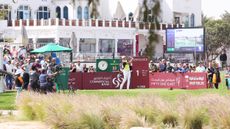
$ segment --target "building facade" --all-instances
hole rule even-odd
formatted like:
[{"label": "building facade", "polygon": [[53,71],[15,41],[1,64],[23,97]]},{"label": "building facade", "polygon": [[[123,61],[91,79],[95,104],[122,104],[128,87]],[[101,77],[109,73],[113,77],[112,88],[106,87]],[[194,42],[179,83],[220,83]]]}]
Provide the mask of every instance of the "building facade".
[{"label": "building facade", "polygon": [[[122,55],[136,56],[139,50],[144,49],[147,43],[148,30],[150,25],[149,23],[144,23],[137,20],[139,16],[134,14],[137,12],[127,11],[129,12],[119,11],[126,7],[118,1],[117,5],[112,5],[117,7],[118,11],[114,12],[111,12],[110,7],[111,0],[100,0],[100,4],[98,7],[99,17],[95,19],[90,18],[90,13],[92,9],[91,5],[88,5],[88,0],[0,0],[0,12],[6,13],[0,22],[0,39],[5,42],[6,40],[17,46],[19,46],[26,38],[30,47],[37,48],[49,42],[54,42],[68,47],[70,42],[72,43],[74,55],[74,59],[79,60],[93,60],[96,58],[111,57],[113,56],[118,57]],[[156,48],[156,55],[161,56],[163,52],[163,46],[165,43],[165,28],[182,27],[192,27],[201,26],[201,4],[200,0],[161,0],[161,11],[160,26],[156,28],[162,39]],[[141,1],[136,1],[134,8],[138,11],[141,7]],[[113,14],[116,13],[121,13],[125,13],[126,18],[122,20],[120,16],[124,16],[124,14]],[[133,18],[128,18],[130,13],[134,13]]]}]

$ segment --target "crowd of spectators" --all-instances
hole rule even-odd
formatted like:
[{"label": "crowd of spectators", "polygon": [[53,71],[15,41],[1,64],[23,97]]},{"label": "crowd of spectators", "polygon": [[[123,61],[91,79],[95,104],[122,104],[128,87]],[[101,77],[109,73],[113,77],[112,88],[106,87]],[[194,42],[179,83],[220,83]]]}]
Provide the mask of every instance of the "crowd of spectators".
[{"label": "crowd of spectators", "polygon": [[[219,64],[214,61],[210,62],[209,63],[207,67],[203,62],[199,62],[198,65],[191,64],[187,63],[173,63],[168,62],[164,59],[162,59],[159,63],[154,63],[152,60],[151,62],[150,60],[149,67],[150,72],[159,72],[170,73],[174,73],[178,72],[179,73],[196,72],[207,72],[208,76],[208,80],[209,88],[213,88],[214,86],[217,90],[219,86],[219,84],[221,81],[220,73]],[[230,85],[230,68],[228,68],[226,76],[229,77],[229,83]],[[227,85],[228,87],[228,84],[226,84]]]},{"label": "crowd of spectators", "polygon": [[95,67],[94,69],[93,65],[91,65],[87,67],[86,63],[85,65],[84,63],[82,66],[80,61],[77,61],[77,63],[71,63],[70,68],[70,72],[80,72],[89,73],[96,72]]},{"label": "crowd of spectators", "polygon": [[58,70],[61,66],[60,61],[57,57],[55,53],[52,53],[48,55],[29,55],[29,51],[28,53],[22,46],[18,49],[15,48],[17,47],[10,48],[9,46],[5,46],[3,52],[3,69],[9,74],[6,74],[5,79],[5,83],[6,89],[10,90],[14,88],[18,91],[18,96],[22,89],[28,90],[28,89],[33,91],[46,93],[49,92],[53,92],[55,89],[54,77],[58,74]]}]

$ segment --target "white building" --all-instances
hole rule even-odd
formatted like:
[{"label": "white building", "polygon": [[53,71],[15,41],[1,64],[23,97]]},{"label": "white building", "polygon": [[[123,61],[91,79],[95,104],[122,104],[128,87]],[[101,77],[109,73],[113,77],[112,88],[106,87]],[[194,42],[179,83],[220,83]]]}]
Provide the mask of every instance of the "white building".
[{"label": "white building", "polygon": [[[116,57],[122,55],[130,55],[135,56],[140,49],[144,49],[147,42],[149,24],[136,21],[138,16],[137,13],[141,6],[140,1],[134,0],[133,4],[136,11],[126,11],[122,10],[127,7],[121,2],[117,2],[117,5],[111,5],[116,8],[113,12],[110,8],[112,0],[100,0],[100,4],[98,7],[98,11],[100,15],[97,19],[91,19],[90,14],[92,7],[88,5],[88,0],[0,0],[0,12],[4,11],[8,12],[3,21],[0,21],[0,39],[9,40],[18,46],[22,43],[22,38],[28,38],[29,46],[39,47],[49,42],[55,42],[67,46],[71,38],[71,35],[75,35],[76,39],[74,46],[74,59],[78,59],[91,60],[98,57],[103,57],[112,56],[114,52]],[[181,26],[190,27],[201,26],[201,0],[161,0],[161,16],[160,20],[161,24],[158,28],[158,31],[162,38],[161,42],[157,46],[156,56],[162,56],[163,50],[165,28],[170,27],[183,27]],[[134,21],[129,21],[128,17],[132,12]],[[126,16],[126,20],[124,20],[124,16]]]}]

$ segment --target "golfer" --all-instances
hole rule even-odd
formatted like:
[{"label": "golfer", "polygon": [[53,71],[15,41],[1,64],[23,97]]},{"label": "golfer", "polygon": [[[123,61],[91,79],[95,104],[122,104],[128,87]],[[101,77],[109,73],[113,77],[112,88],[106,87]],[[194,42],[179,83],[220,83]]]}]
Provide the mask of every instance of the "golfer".
[{"label": "golfer", "polygon": [[132,59],[131,58],[128,62],[128,57],[123,57],[122,62],[122,70],[121,70],[123,73],[124,78],[120,86],[120,89],[123,89],[123,87],[126,81],[127,81],[127,88],[128,90],[130,86],[131,74],[132,67],[131,66]]}]

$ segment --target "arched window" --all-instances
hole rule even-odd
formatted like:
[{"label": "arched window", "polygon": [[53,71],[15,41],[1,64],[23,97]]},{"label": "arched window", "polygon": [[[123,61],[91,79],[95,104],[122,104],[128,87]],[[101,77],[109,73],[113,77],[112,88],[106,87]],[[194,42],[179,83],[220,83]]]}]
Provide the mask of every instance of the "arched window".
[{"label": "arched window", "polygon": [[63,10],[63,18],[68,19],[68,7],[66,5]]},{"label": "arched window", "polygon": [[81,6],[78,6],[77,11],[77,17],[78,19],[82,19],[82,10]]},{"label": "arched window", "polygon": [[47,6],[40,6],[37,12],[37,19],[46,19],[50,18],[50,11]]},{"label": "arched window", "polygon": [[193,14],[192,13],[190,19],[191,27],[194,27],[195,25],[195,15]]},{"label": "arched window", "polygon": [[25,19],[23,20],[27,19],[30,19],[31,17],[31,8],[30,10],[29,6],[26,6],[22,5],[18,7],[20,8],[17,9],[17,19]]},{"label": "arched window", "polygon": [[87,6],[84,8],[84,19],[89,19],[89,10]]},{"label": "arched window", "polygon": [[56,7],[56,18],[62,19],[61,18],[61,9],[58,5],[58,7]]}]

